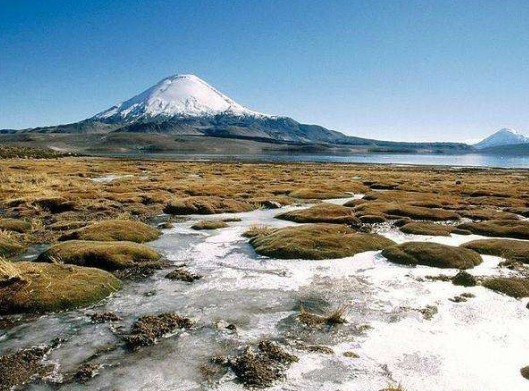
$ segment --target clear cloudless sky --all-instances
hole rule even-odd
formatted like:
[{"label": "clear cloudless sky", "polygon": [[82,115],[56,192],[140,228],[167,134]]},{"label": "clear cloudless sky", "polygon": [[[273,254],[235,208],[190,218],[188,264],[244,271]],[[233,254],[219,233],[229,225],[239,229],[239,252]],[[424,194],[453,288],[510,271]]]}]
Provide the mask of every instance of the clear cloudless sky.
[{"label": "clear cloudless sky", "polygon": [[186,0],[33,0],[0,0],[0,128],[21,128],[74,122],[91,116],[142,91],[168,75],[192,72],[241,104],[262,112],[289,116],[301,122],[317,124],[353,135],[382,139],[420,141],[464,141],[483,137],[503,127],[511,127],[529,135],[529,0],[362,0]]}]

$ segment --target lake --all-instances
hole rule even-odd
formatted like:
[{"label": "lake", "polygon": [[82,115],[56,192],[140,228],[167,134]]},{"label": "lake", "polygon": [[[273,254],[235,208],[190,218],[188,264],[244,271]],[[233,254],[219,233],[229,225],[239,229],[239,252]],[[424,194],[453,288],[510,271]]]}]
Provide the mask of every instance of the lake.
[{"label": "lake", "polygon": [[104,156],[174,160],[207,160],[224,161],[228,160],[243,161],[274,162],[321,162],[354,163],[395,164],[417,165],[485,167],[512,168],[529,168],[529,156],[506,156],[487,154],[464,154],[460,155],[436,154],[407,154],[379,153],[344,155],[324,155],[278,154],[274,155],[216,154],[189,154],[167,153],[114,153],[110,154],[97,154],[100,156]]}]

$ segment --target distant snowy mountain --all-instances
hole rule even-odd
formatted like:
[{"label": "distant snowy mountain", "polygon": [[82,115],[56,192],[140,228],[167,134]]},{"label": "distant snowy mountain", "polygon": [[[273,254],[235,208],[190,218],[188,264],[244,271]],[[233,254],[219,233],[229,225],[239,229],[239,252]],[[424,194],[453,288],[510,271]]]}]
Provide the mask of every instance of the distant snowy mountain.
[{"label": "distant snowy mountain", "polygon": [[129,122],[143,120],[179,118],[210,117],[217,115],[227,115],[239,117],[243,116],[258,117],[272,117],[267,115],[253,111],[235,102],[195,75],[176,75],[164,79],[152,87],[128,100],[98,114],[91,118],[91,120],[109,122]]},{"label": "distant snowy mountain", "polygon": [[479,149],[493,148],[494,147],[509,145],[522,144],[529,143],[529,138],[516,132],[514,129],[505,128],[500,130],[476,144],[474,144],[474,148]]},{"label": "distant snowy mountain", "polygon": [[[150,140],[157,140],[166,136],[173,142],[177,139],[188,138],[194,141],[201,137],[223,139],[220,143],[226,143],[228,139],[249,141],[259,143],[268,143],[268,150],[274,150],[276,144],[294,145],[294,149],[301,145],[330,146],[347,150],[364,151],[369,150],[379,152],[411,151],[440,153],[457,151],[464,152],[474,150],[470,145],[455,143],[405,143],[368,139],[351,136],[317,125],[300,123],[289,117],[264,114],[251,110],[229,98],[195,75],[174,75],[166,78],[141,93],[94,116],[79,122],[59,125],[16,130],[0,130],[0,134],[4,133],[20,139],[62,139],[66,135],[72,135],[71,139],[74,144],[83,146],[98,143],[98,148],[104,148],[105,144],[112,148],[120,149],[124,143],[141,149],[140,143],[149,144]],[[133,142],[128,140],[137,140],[138,146]]]}]

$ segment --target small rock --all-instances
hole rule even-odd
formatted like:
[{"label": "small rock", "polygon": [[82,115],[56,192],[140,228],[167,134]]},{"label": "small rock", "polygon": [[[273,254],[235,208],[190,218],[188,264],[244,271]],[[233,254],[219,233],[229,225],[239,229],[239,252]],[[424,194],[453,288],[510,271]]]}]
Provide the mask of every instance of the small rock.
[{"label": "small rock", "polygon": [[523,368],[520,371],[521,375],[526,379],[529,380],[529,366],[527,366]]},{"label": "small rock", "polygon": [[359,355],[356,353],[351,351],[347,351],[343,353],[343,356],[350,358],[359,358]]}]

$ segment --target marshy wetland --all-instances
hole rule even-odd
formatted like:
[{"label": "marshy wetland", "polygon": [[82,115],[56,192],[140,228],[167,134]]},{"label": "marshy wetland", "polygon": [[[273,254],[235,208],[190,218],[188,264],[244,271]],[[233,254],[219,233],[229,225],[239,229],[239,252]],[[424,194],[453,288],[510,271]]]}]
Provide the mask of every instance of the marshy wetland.
[{"label": "marshy wetland", "polygon": [[260,387],[274,390],[433,391],[518,391],[529,387],[529,170],[320,163],[239,163],[150,161],[71,157],[47,159],[0,159],[0,391],[19,386],[34,390],[240,390]]}]

